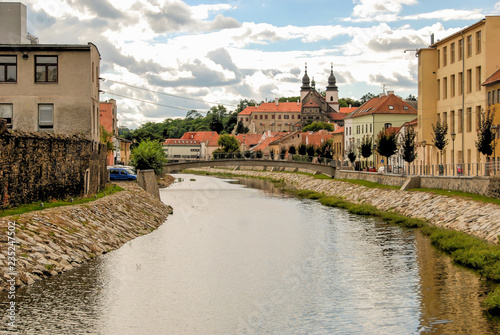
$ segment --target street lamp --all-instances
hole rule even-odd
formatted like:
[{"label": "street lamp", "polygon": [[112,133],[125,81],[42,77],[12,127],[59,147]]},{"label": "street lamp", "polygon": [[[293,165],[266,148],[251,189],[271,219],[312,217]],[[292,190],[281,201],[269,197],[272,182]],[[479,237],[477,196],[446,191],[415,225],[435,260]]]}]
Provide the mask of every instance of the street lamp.
[{"label": "street lamp", "polygon": [[451,133],[451,137],[453,145],[452,148],[453,146],[452,153],[452,163],[453,177],[455,174],[454,157],[454,149],[455,151],[454,142],[456,137],[456,133],[452,132],[454,133]]},{"label": "street lamp", "polygon": [[496,134],[498,127],[497,125],[495,125],[491,126],[491,128],[493,137],[493,141],[494,157],[493,156],[494,164],[494,173],[496,176]]},{"label": "street lamp", "polygon": [[426,140],[424,140],[420,143],[422,143],[423,149],[423,157],[424,159],[423,158],[424,168],[424,175],[426,174],[425,153]]}]

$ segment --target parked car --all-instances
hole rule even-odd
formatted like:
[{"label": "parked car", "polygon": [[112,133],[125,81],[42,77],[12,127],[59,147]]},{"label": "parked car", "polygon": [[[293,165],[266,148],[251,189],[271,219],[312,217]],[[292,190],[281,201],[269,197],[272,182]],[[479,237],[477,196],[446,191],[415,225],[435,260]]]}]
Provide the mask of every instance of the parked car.
[{"label": "parked car", "polygon": [[123,167],[108,167],[108,168],[110,175],[110,179],[113,180],[135,180],[138,178],[137,177],[135,173],[132,169]]},{"label": "parked car", "polygon": [[367,169],[368,172],[377,172],[377,169],[376,168],[372,166],[368,166]]}]

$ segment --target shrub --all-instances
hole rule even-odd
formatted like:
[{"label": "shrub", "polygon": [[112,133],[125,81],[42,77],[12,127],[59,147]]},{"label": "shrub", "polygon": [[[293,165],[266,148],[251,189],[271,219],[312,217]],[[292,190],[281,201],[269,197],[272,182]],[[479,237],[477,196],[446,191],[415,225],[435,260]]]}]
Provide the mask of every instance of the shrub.
[{"label": "shrub", "polygon": [[137,147],[132,150],[131,164],[136,170],[146,170],[153,169],[157,175],[161,175],[163,171],[163,168],[167,161],[166,157],[161,144],[157,141],[145,140],[140,143]]}]

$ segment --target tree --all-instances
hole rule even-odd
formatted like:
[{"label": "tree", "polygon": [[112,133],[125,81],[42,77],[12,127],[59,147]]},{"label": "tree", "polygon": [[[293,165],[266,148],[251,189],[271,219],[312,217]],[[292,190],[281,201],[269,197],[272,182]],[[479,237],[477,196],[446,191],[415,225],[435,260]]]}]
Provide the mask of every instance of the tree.
[{"label": "tree", "polygon": [[415,142],[416,135],[413,127],[409,126],[408,126],[403,129],[405,129],[402,140],[402,145],[403,157],[404,161],[405,161],[410,164],[415,160],[417,156],[416,145],[416,140]]},{"label": "tree", "polygon": [[167,163],[167,160],[161,144],[160,142],[156,141],[145,140],[132,150],[131,159],[131,165],[137,170],[146,170],[153,169],[157,175],[162,174],[164,165]]},{"label": "tree", "polygon": [[294,145],[291,145],[288,149],[289,154],[291,155],[295,155],[296,153],[296,149]]},{"label": "tree", "polygon": [[363,104],[368,101],[371,100],[371,99],[376,97],[375,95],[371,93],[366,93],[368,94],[363,95],[361,99],[360,100],[361,104]]},{"label": "tree", "polygon": [[282,147],[280,150],[280,159],[283,160],[285,158],[287,150],[285,149],[287,148]]},{"label": "tree", "polygon": [[493,132],[491,131],[491,127],[493,122],[494,112],[492,112],[490,108],[487,111],[480,114],[479,123],[477,134],[478,139],[475,143],[477,149],[484,155],[489,156],[493,153],[493,149],[492,142],[494,141]]},{"label": "tree", "polygon": [[101,143],[105,144],[108,154],[111,152],[115,150],[115,149],[113,141],[113,135],[110,131],[109,133],[101,124],[100,129],[100,139]]},{"label": "tree", "polygon": [[317,149],[317,152],[322,158],[331,159],[333,158],[333,139],[330,138],[322,143]]},{"label": "tree", "polygon": [[244,125],[242,121],[238,121],[238,123],[235,132],[237,134],[245,134],[249,132],[249,128],[245,126]]},{"label": "tree", "polygon": [[352,143],[350,143],[346,149],[347,157],[351,163],[352,165],[356,159],[357,156],[356,149],[355,145]]},{"label": "tree", "polygon": [[228,134],[224,134],[219,137],[218,142],[219,147],[221,148],[223,152],[229,153],[233,153],[239,151],[239,143],[237,139],[233,136]]},{"label": "tree", "polygon": [[396,132],[388,130],[381,130],[378,135],[377,139],[376,148],[377,152],[382,156],[386,157],[386,161],[388,164],[388,158],[396,153],[397,149],[397,141]]},{"label": "tree", "polygon": [[417,101],[417,99],[414,95],[410,94],[409,95],[405,100],[410,101]]},{"label": "tree", "polygon": [[302,143],[298,146],[298,154],[304,156],[302,155],[306,155],[307,152],[306,145]]},{"label": "tree", "polygon": [[303,127],[302,131],[305,132],[311,131],[316,132],[324,129],[330,132],[333,132],[334,130],[334,125],[326,122],[314,122],[310,124],[304,127]]},{"label": "tree", "polygon": [[234,112],[229,115],[229,118],[227,118],[226,123],[224,129],[228,134],[232,133],[233,130],[237,124],[238,120],[237,119],[238,113]]},{"label": "tree", "polygon": [[446,135],[448,130],[448,127],[446,123],[442,123],[438,120],[436,124],[437,125],[432,124],[433,133],[432,134],[432,138],[434,146],[440,151],[441,160],[441,164],[442,166],[442,161],[443,151],[449,141],[446,139]]},{"label": "tree", "polygon": [[360,151],[362,156],[366,159],[372,156],[372,137],[369,135],[365,135],[362,140],[361,144],[360,145]]},{"label": "tree", "polygon": [[315,155],[316,150],[314,146],[315,145],[309,144],[306,147],[306,152],[307,156],[312,157]]}]

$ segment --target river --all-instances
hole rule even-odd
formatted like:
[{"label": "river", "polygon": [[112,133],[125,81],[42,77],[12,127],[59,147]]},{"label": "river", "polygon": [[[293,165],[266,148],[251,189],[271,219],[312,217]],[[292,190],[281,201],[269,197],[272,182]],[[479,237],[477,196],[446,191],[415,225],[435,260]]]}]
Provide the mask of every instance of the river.
[{"label": "river", "polygon": [[[416,230],[405,229],[370,218],[352,215],[341,209],[327,208],[315,201],[292,198],[264,181],[251,179],[237,183],[210,177],[178,174],[180,181],[161,191],[162,200],[174,208],[174,213],[158,230],[127,243],[120,249],[99,257],[81,267],[25,288],[18,289],[17,302],[19,310],[18,321],[21,334],[101,334],[105,335],[166,334],[497,334],[500,324],[483,313],[481,302],[491,287],[470,271],[452,264],[449,258],[434,249],[426,238]],[[5,315],[6,297],[4,293],[1,297],[1,315]],[[0,329],[6,330],[4,319]]]}]

